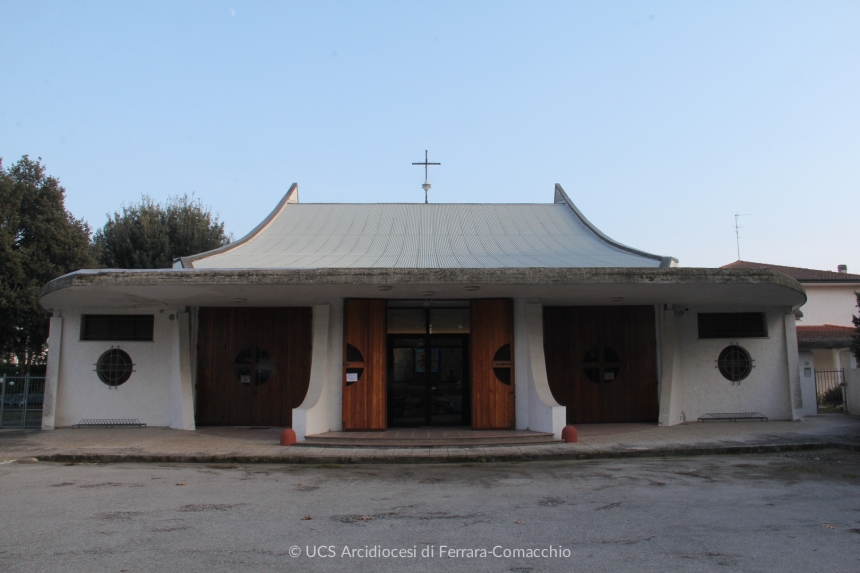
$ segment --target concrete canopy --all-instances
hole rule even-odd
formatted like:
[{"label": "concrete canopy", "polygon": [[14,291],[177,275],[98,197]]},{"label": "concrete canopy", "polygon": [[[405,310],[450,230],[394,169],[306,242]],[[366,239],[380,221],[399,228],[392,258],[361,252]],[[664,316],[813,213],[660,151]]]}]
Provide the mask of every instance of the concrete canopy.
[{"label": "concrete canopy", "polygon": [[712,305],[742,307],[778,306],[796,308],[806,301],[805,290],[796,280],[768,269],[627,268],[583,269],[526,268],[522,269],[325,269],[303,270],[158,270],[134,271],[114,270],[80,271],[63,276],[47,284],[40,295],[40,304],[46,308],[175,308],[187,306],[279,306],[310,305],[325,299],[342,297],[434,300],[503,297],[533,298],[547,304],[605,305],[672,304],[702,307]]}]

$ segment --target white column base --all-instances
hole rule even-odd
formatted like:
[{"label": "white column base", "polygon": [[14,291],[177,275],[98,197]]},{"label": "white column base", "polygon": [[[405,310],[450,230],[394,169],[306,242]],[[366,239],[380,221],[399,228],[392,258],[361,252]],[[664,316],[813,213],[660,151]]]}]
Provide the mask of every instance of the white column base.
[{"label": "white column base", "polygon": [[562,430],[566,424],[566,407],[557,403],[553,396],[548,383],[543,343],[542,306],[540,303],[530,303],[523,299],[514,299],[514,327],[516,402],[516,428],[551,433],[560,440]]},{"label": "white column base", "polygon": [[196,426],[194,416],[194,401],[191,356],[190,314],[186,312],[176,312],[175,325],[172,331],[173,335],[171,371],[169,426],[174,429],[195,430]]},{"label": "white column base", "polygon": [[313,309],[313,337],[312,361],[309,386],[305,399],[301,405],[292,411],[292,428],[296,434],[297,441],[304,441],[306,436],[331,431],[339,431],[342,427],[342,388],[341,384],[342,358],[342,324],[343,318],[342,301],[335,301],[330,304],[318,304]]},{"label": "white column base", "polygon": [[59,382],[60,362],[62,346],[63,318],[59,316],[52,316],[50,320],[49,327],[48,352],[42,414],[41,430],[54,430],[55,424],[56,402]]}]

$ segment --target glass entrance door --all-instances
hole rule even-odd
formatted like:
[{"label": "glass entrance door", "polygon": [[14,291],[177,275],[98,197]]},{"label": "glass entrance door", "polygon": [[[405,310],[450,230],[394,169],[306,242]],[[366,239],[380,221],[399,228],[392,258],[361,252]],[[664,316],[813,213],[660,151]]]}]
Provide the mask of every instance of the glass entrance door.
[{"label": "glass entrance door", "polygon": [[468,306],[455,308],[389,308],[388,363],[388,427],[449,426],[470,425],[469,346]]}]

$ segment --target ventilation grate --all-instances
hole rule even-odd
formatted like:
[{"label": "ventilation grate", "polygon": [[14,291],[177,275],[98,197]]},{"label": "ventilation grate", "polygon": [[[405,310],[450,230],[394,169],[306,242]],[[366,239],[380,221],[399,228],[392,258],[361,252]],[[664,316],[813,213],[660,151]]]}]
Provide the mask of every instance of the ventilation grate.
[{"label": "ventilation grate", "polygon": [[747,413],[706,413],[698,418],[699,422],[716,421],[768,421],[768,418],[760,412],[751,412]]},{"label": "ventilation grate", "polygon": [[126,427],[136,427],[141,428],[146,427],[146,423],[142,423],[137,419],[83,419],[77,424],[71,426],[74,428],[103,428]]}]

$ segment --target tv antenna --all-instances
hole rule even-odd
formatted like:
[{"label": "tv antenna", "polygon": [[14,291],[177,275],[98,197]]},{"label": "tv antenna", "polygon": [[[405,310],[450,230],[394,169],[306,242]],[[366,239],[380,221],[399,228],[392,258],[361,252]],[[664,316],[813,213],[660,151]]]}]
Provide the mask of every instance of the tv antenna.
[{"label": "tv antenna", "polygon": [[423,165],[425,168],[425,181],[422,187],[425,191],[425,204],[429,203],[428,198],[428,193],[432,185],[429,183],[428,170],[428,166],[433,165],[441,165],[441,163],[433,163],[428,161],[428,152],[429,151],[425,150],[425,162],[413,162],[412,165]]},{"label": "tv antenna", "polygon": [[741,259],[740,255],[739,242],[739,229],[744,227],[739,227],[739,218],[743,216],[751,216],[751,214],[741,214],[737,212],[734,216],[735,221],[734,228],[736,236],[737,255],[739,262]]}]

